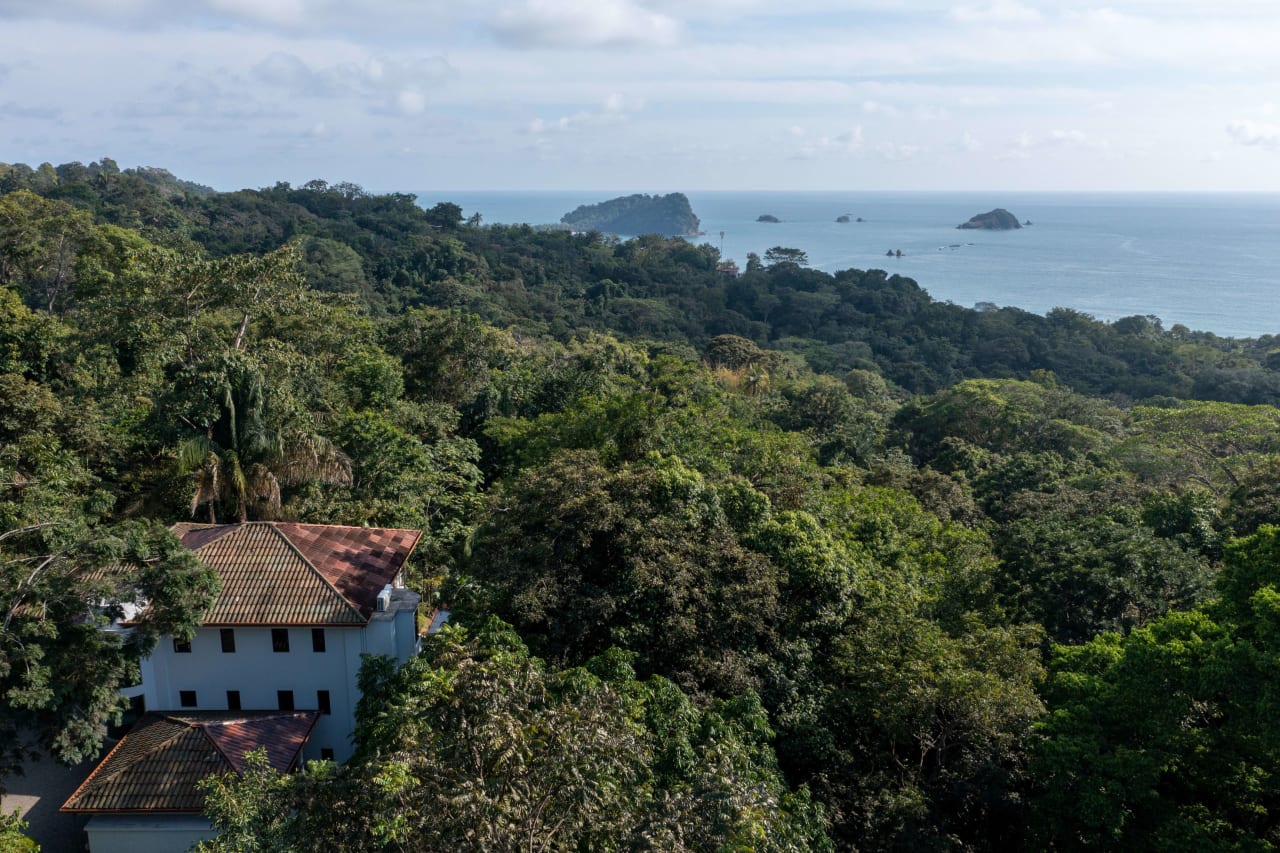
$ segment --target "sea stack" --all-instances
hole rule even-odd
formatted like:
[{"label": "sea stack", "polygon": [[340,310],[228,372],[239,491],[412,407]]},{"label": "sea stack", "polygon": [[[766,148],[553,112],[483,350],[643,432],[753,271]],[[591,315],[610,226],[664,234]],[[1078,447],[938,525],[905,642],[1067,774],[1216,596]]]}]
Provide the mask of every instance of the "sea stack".
[{"label": "sea stack", "polygon": [[957,229],[1004,230],[1020,229],[1022,226],[1017,217],[1004,209],[998,208],[991,211],[973,216],[968,222],[958,225]]}]

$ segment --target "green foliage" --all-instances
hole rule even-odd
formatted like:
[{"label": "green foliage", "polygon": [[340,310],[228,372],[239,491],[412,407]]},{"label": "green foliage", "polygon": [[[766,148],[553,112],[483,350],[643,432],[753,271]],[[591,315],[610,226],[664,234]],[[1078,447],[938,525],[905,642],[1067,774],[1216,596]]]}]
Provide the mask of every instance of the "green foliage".
[{"label": "green foliage", "polygon": [[205,851],[367,849],[428,850],[451,848],[474,850],[829,850],[820,813],[803,794],[788,793],[772,762],[767,721],[759,704],[750,697],[701,709],[663,678],[636,682],[626,655],[611,651],[580,669],[553,669],[532,657],[509,627],[492,620],[473,636],[450,628],[429,641],[425,653],[397,671],[384,660],[367,660],[360,676],[364,695],[358,714],[357,755],[341,770],[315,764],[293,777],[272,773],[259,758],[239,780],[229,776],[206,783],[207,811],[221,833],[201,849]]},{"label": "green foliage", "polygon": [[752,661],[771,630],[778,596],[770,565],[738,544],[712,488],[696,473],[674,460],[655,457],[611,472],[593,453],[562,454],[543,467],[531,470],[495,496],[489,520],[474,535],[468,568],[492,593],[488,606],[515,625],[538,652],[556,661],[579,663],[618,644],[637,654],[637,669],[644,675],[660,673],[691,690],[708,690],[727,696],[757,684]]},{"label": "green foliage", "polygon": [[28,827],[28,823],[20,818],[19,813],[15,811],[12,815],[0,813],[0,853],[39,853],[41,846],[24,834]]},{"label": "green foliage", "polygon": [[694,215],[687,197],[681,193],[672,193],[664,196],[637,194],[590,205],[582,205],[562,217],[561,222],[579,230],[592,230],[625,235],[657,234],[667,236],[693,235],[699,233],[699,219]]},{"label": "green foliage", "polygon": [[[162,526],[204,508],[216,515],[423,528],[409,580],[478,633],[439,637],[403,672],[367,665],[360,759],[283,778],[259,764],[208,789],[224,849],[621,849],[824,849],[824,826],[842,847],[862,849],[1263,848],[1274,843],[1269,722],[1274,710],[1275,521],[1280,523],[1276,340],[1229,341],[1137,316],[1107,326],[1075,312],[974,311],[934,301],[913,281],[876,270],[821,273],[781,246],[727,278],[713,249],[651,234],[634,240],[465,222],[460,207],[320,181],[226,194],[103,161],[0,169],[0,434],[1,746],[19,722],[70,761],[93,753],[145,646],[159,631],[188,632],[212,588]],[[98,629],[144,596],[153,603],[132,639]]]},{"label": "green foliage", "polygon": [[[68,764],[96,755],[106,734],[107,721],[117,721],[123,708],[118,689],[138,683],[138,657],[149,652],[159,635],[191,636],[219,587],[216,576],[162,526],[131,521],[111,528],[91,527],[71,513],[64,520],[40,522],[9,528],[0,536],[0,586],[5,592],[0,631],[0,727],[11,728],[18,719],[37,724],[42,744]],[[145,606],[130,634],[104,630],[114,621]],[[16,740],[8,739],[7,747],[17,746]]]},{"label": "green foliage", "polygon": [[1228,546],[1219,585],[1222,601],[1191,613],[1172,614],[1123,638],[1107,633],[1082,646],[1056,648],[1046,695],[1056,710],[1041,723],[1031,766],[1037,785],[1034,825],[1038,842],[1056,848],[1268,850],[1280,842],[1273,810],[1278,792],[1274,772],[1280,747],[1271,721],[1276,701],[1277,585],[1280,581],[1280,530],[1268,528]]}]

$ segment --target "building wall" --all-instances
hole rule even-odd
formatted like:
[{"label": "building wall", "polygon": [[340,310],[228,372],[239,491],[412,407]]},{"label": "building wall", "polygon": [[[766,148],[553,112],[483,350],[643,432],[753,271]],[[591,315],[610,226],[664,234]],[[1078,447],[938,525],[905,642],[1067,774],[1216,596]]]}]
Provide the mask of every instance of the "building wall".
[{"label": "building wall", "polygon": [[[318,710],[317,690],[329,690],[331,713],[321,717],[304,752],[304,760],[319,759],[325,747],[333,750],[335,760],[343,761],[351,755],[355,708],[359,696],[356,681],[363,653],[391,655],[402,661],[408,657],[397,654],[396,631],[388,630],[401,620],[391,618],[362,629],[357,627],[325,628],[325,652],[314,652],[311,627],[289,627],[289,652],[274,652],[271,627],[235,628],[235,652],[223,652],[219,628],[200,628],[192,640],[190,652],[175,652],[172,638],[164,637],[142,665],[144,695],[147,710],[228,710],[227,690],[239,690],[241,710],[276,710],[279,706],[278,690],[292,690],[296,710]],[[195,691],[197,705],[184,708],[181,703],[181,691]]]},{"label": "building wall", "polygon": [[88,838],[90,853],[183,853],[199,842],[213,838],[215,833],[208,820],[199,815],[173,814],[138,815],[94,815],[84,827]]}]

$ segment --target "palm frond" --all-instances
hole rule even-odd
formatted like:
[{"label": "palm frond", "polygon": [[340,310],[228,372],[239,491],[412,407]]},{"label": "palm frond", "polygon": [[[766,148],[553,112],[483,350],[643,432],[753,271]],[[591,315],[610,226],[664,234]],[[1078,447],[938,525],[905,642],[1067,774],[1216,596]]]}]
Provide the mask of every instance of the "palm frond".
[{"label": "palm frond", "polygon": [[282,482],[288,486],[308,482],[320,482],[330,484],[350,485],[352,481],[352,467],[350,458],[330,441],[322,436],[300,431],[290,436],[276,470]]},{"label": "palm frond", "polygon": [[205,435],[196,434],[182,441],[176,449],[176,463],[178,472],[184,474],[201,469],[205,466],[207,459],[210,455],[217,456],[222,449]]},{"label": "palm frond", "polygon": [[253,509],[254,517],[265,520],[273,520],[278,518],[281,505],[281,491],[279,482],[274,474],[262,463],[251,464],[246,474],[245,500]]},{"label": "palm frond", "polygon": [[218,456],[210,451],[205,458],[196,475],[196,484],[190,506],[190,512],[193,517],[201,505],[215,501],[218,497],[221,483],[219,475],[221,464]]}]

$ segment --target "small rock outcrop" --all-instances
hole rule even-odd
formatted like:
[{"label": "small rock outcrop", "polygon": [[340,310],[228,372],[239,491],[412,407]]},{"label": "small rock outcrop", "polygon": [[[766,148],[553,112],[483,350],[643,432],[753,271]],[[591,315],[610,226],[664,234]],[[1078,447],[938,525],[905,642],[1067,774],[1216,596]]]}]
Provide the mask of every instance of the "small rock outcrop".
[{"label": "small rock outcrop", "polygon": [[1020,229],[1022,226],[1017,217],[1004,209],[998,208],[991,211],[973,216],[968,222],[958,225],[957,229],[1004,230]]},{"label": "small rock outcrop", "polygon": [[838,223],[848,223],[851,221],[850,216],[846,214],[837,217],[835,221]]},{"label": "small rock outcrop", "polygon": [[763,214],[757,217],[757,222],[774,223],[779,223],[781,220],[775,216],[770,214]]}]

